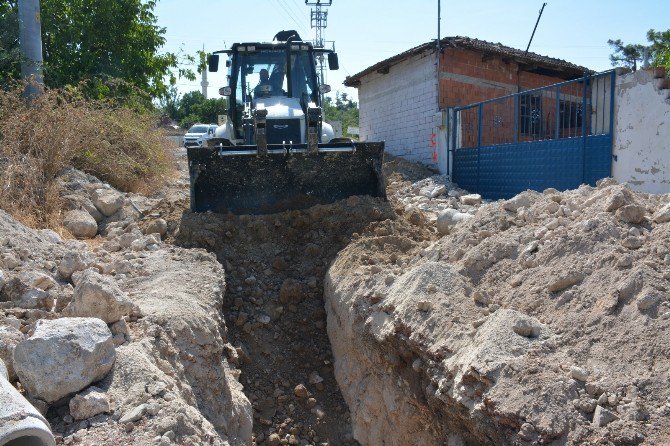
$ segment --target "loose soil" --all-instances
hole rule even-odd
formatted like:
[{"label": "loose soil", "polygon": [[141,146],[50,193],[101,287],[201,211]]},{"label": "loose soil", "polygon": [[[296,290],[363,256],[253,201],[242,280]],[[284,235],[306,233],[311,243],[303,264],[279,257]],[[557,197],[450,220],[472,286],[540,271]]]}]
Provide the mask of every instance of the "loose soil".
[{"label": "loose soil", "polygon": [[[338,252],[363,233],[406,233],[417,242],[432,238],[434,231],[411,224],[394,210],[393,203],[367,197],[354,197],[333,204],[316,206],[308,209],[261,216],[243,216],[188,212],[188,199],[173,193],[151,211],[154,217],[159,216],[168,222],[168,240],[183,247],[202,247],[216,254],[225,269],[227,287],[224,295],[223,314],[228,328],[229,360],[242,370],[240,380],[254,408],[254,444],[276,444],[280,439],[292,444],[356,445],[352,437],[350,415],[333,374],[333,360],[326,328],[326,316],[323,299],[323,277]],[[396,187],[430,175],[431,171],[399,159],[390,159],[384,165],[385,174]]]}]

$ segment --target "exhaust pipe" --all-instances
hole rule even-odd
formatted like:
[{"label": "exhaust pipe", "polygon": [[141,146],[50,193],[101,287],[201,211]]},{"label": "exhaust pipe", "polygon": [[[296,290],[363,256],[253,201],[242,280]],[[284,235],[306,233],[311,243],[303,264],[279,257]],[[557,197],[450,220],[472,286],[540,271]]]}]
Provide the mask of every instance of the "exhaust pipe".
[{"label": "exhaust pipe", "polygon": [[8,374],[4,362],[0,359],[0,446],[55,446],[55,440],[48,423],[35,407],[30,404],[14,387],[8,380]]}]

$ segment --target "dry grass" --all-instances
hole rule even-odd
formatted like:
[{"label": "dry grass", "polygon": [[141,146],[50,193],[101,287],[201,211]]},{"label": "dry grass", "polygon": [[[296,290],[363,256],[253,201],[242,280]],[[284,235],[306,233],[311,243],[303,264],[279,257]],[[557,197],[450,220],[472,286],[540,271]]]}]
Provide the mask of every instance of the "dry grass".
[{"label": "dry grass", "polygon": [[156,127],[154,116],[142,115],[124,108],[112,108],[103,104],[74,98],[63,92],[52,90],[28,103],[20,96],[21,88],[10,91],[0,91],[0,207],[26,223],[38,227],[55,226],[60,220],[61,203],[59,198],[60,192],[57,177],[64,167],[71,165],[92,174],[124,191],[145,191],[157,188],[174,171],[174,160],[168,152],[163,133]]}]

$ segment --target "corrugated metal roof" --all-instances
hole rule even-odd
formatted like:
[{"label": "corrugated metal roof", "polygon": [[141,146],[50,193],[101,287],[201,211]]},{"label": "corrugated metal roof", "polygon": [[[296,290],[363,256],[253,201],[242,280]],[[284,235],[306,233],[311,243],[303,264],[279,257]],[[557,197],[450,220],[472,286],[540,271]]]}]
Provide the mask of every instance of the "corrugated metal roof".
[{"label": "corrugated metal roof", "polygon": [[[442,48],[450,47],[468,49],[486,54],[498,55],[510,58],[520,63],[554,71],[565,74],[568,78],[575,78],[587,73],[594,73],[594,71],[582,66],[571,63],[564,60],[541,55],[531,52],[525,53],[525,51],[506,46],[500,43],[495,43],[467,37],[455,36],[441,39]],[[373,72],[381,71],[410,57],[428,51],[436,50],[435,40],[415,47],[392,57],[379,62],[352,76],[348,76],[345,80],[344,85],[352,87],[358,85],[361,78]]]}]

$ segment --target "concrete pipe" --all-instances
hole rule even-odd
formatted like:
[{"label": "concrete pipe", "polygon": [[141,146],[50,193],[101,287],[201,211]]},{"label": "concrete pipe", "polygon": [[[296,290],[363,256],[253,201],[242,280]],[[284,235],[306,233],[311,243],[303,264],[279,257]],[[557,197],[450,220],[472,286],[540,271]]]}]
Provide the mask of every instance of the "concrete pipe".
[{"label": "concrete pipe", "polygon": [[0,446],[55,446],[55,440],[48,423],[35,407],[30,404],[14,387],[8,380],[8,374],[4,362],[0,359]]}]

